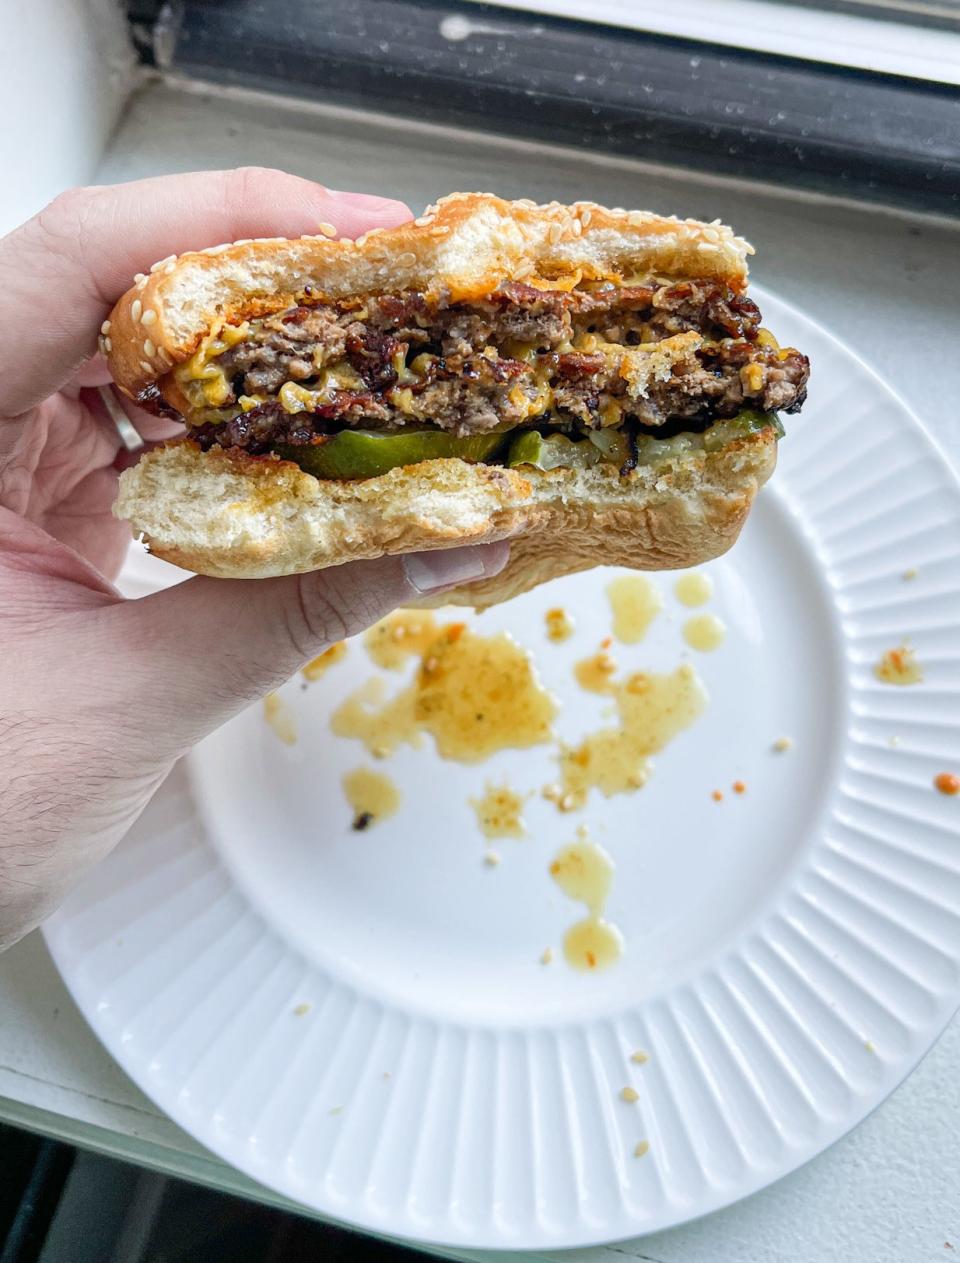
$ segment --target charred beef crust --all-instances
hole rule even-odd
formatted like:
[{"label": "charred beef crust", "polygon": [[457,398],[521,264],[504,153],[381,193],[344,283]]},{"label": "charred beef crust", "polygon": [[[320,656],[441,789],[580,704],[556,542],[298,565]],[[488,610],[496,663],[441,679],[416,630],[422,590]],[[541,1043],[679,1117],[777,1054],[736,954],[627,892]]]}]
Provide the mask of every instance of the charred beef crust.
[{"label": "charred beef crust", "polygon": [[178,410],[168,403],[161,393],[156,383],[151,383],[140,391],[136,398],[137,405],[145,411],[154,415],[181,422],[185,419]]}]

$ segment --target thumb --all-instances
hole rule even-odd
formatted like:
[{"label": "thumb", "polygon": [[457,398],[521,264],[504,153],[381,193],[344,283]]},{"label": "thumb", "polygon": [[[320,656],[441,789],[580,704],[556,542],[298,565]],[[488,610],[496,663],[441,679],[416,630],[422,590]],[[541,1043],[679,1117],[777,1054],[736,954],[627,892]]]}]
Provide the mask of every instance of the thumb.
[{"label": "thumb", "polygon": [[105,690],[118,709],[136,723],[135,739],[144,743],[144,755],[173,759],[257,698],[277,687],[328,645],[362,631],[396,607],[501,572],[508,560],[509,544],[500,542],[356,562],[307,574],[267,580],[221,580],[199,577],[149,597],[123,602],[101,612],[110,625],[110,678]]}]

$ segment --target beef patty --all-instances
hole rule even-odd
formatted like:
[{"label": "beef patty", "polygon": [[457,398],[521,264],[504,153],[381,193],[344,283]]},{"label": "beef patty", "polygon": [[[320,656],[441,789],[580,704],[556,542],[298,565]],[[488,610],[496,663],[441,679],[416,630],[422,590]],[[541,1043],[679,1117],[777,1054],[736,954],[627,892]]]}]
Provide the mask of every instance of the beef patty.
[{"label": "beef patty", "polygon": [[[781,350],[760,324],[760,312],[752,301],[713,279],[670,284],[616,285],[603,283],[570,291],[538,289],[519,282],[506,282],[485,301],[442,305],[417,292],[297,306],[250,323],[248,335],[211,361],[223,374],[221,418],[192,427],[202,446],[238,447],[259,455],[278,443],[297,445],[348,427],[377,430],[429,424],[463,436],[532,425],[572,434],[626,422],[656,435],[701,429],[744,408],[792,412],[803,403],[809,368],[808,358],[792,348]],[[625,351],[642,363],[652,343],[690,332],[698,334],[662,373],[652,374],[641,392],[631,390],[622,363]]]}]

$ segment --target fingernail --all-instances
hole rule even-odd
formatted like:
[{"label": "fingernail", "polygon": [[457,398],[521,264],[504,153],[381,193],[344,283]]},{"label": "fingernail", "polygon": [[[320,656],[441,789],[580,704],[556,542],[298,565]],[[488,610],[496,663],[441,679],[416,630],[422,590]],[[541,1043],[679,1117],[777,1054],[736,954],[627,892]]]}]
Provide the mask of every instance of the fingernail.
[{"label": "fingernail", "polygon": [[500,573],[509,558],[509,546],[503,541],[493,544],[462,547],[405,555],[403,562],[407,578],[414,588],[423,595]]},{"label": "fingernail", "polygon": [[394,206],[399,204],[395,200],[378,195],[325,188],[326,196],[331,200],[344,203],[358,209],[374,210],[386,206]]}]

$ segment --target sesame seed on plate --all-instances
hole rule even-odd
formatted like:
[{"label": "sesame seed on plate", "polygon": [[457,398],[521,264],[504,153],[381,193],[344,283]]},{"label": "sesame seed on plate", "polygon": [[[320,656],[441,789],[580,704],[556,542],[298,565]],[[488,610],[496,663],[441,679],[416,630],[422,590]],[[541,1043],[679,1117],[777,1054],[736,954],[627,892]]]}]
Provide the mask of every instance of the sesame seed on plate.
[{"label": "sesame seed on plate", "polygon": [[639,1099],[639,1094],[636,1089],[630,1086],[626,1086],[621,1089],[620,1096],[623,1101],[627,1103],[636,1103]]},{"label": "sesame seed on plate", "polygon": [[321,235],[326,238],[333,238],[337,236],[337,231],[334,225],[328,222],[324,221],[318,224],[318,230]]}]

